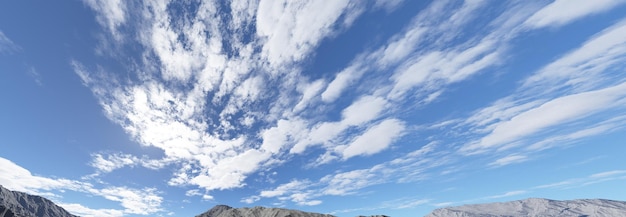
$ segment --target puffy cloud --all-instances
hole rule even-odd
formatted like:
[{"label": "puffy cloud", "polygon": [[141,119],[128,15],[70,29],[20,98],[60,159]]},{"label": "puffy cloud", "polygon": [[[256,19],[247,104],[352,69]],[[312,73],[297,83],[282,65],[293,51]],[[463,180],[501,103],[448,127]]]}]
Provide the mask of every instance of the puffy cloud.
[{"label": "puffy cloud", "polygon": [[302,60],[324,38],[330,35],[336,22],[340,19],[342,14],[351,13],[348,0],[342,0],[330,2],[306,1],[270,1],[264,0],[259,3],[256,19],[257,35],[266,40],[263,46],[263,55],[271,65],[278,66],[281,64]]},{"label": "puffy cloud", "polygon": [[371,155],[379,152],[385,149],[396,139],[401,135],[404,130],[405,126],[401,121],[394,119],[389,119],[383,121],[377,125],[373,126],[364,133],[358,137],[344,149],[342,153],[344,159],[345,159],[360,155]]}]

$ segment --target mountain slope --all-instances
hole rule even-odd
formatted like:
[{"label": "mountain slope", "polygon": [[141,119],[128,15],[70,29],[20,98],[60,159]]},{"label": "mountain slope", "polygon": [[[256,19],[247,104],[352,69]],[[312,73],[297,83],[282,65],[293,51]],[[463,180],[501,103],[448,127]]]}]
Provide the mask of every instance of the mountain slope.
[{"label": "mountain slope", "polygon": [[306,212],[295,210],[276,208],[255,207],[251,208],[233,208],[229,206],[223,205],[217,205],[208,211],[195,217],[334,217],[333,215],[314,213]]},{"label": "mountain slope", "polygon": [[77,216],[71,214],[64,209],[58,206],[48,199],[42,197],[9,190],[0,185],[0,217],[75,217]]},{"label": "mountain slope", "polygon": [[609,216],[612,217],[626,217],[626,202],[600,199],[588,199],[560,201],[536,198],[530,198],[530,199],[498,203],[479,204],[473,205],[468,205],[437,209],[425,217],[505,217],[537,217],[560,216],[585,217]]}]

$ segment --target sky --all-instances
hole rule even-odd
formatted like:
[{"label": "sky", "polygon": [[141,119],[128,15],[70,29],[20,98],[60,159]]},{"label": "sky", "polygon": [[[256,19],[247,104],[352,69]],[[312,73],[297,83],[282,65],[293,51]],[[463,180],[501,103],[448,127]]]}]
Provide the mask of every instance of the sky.
[{"label": "sky", "polygon": [[74,214],[85,216],[195,216],[221,203],[236,207],[269,206],[332,214],[341,217],[363,215],[422,216],[439,207],[514,200],[535,197],[555,199],[597,198],[626,200],[626,43],[626,0],[536,0],[523,1],[467,0],[408,1],[398,0],[365,1],[247,0],[219,1],[208,0],[160,1],[86,0],[26,1],[0,1],[0,184],[7,189],[45,196]]}]

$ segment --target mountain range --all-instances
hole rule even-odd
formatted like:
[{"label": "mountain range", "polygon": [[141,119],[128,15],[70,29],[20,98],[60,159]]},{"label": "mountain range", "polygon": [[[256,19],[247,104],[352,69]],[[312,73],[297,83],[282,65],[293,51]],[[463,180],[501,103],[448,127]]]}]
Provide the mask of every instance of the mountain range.
[{"label": "mountain range", "polygon": [[[602,199],[590,199],[568,200],[561,201],[538,198],[529,198],[529,199],[506,202],[467,205],[436,209],[425,217],[551,217],[555,216],[564,217],[626,217],[626,202]],[[9,190],[0,185],[0,217],[77,217],[44,197]],[[258,207],[246,208],[235,208],[225,205],[218,205],[195,217],[336,217],[332,215],[307,212],[291,209]],[[390,217],[385,215],[372,215],[371,217]]]},{"label": "mountain range", "polygon": [[467,205],[436,209],[425,217],[550,217],[554,216],[565,217],[626,217],[626,202],[602,199],[592,199],[566,200],[562,201],[537,198],[529,198],[529,199],[506,202]]}]

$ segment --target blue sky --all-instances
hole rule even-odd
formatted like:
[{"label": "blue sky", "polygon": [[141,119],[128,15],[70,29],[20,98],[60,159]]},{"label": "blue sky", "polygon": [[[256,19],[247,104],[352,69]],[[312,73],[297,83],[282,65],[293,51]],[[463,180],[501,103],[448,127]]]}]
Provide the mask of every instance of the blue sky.
[{"label": "blue sky", "polygon": [[380,1],[171,1],[69,0],[65,1],[0,1],[0,114],[0,184],[9,189],[46,196],[73,213],[83,216],[194,216],[216,205],[281,207],[346,216],[381,214],[396,216],[421,216],[438,207],[539,197],[555,199],[596,198],[626,200],[626,144],[626,0],[581,1],[404,1],[400,0]]}]

